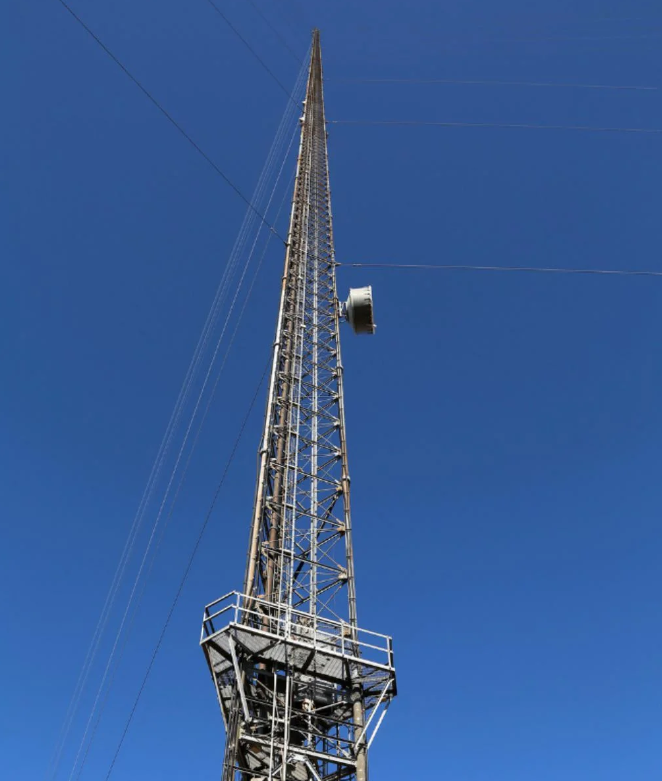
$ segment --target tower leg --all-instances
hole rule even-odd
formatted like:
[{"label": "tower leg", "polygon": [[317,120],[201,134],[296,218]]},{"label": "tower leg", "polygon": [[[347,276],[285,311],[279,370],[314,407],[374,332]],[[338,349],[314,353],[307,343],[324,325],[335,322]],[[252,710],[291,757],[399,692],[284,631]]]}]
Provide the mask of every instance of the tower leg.
[{"label": "tower leg", "polygon": [[352,694],[353,725],[354,723],[356,746],[355,744],[356,760],[356,781],[367,781],[368,777],[366,741],[363,733],[364,729],[365,717],[360,685],[354,687]]},{"label": "tower leg", "polygon": [[[239,758],[238,744],[239,732],[239,721],[240,707],[238,701],[238,689],[234,694],[234,706],[230,711],[230,718],[227,727],[226,742],[225,746],[222,781],[235,781],[236,775],[236,768],[235,764]],[[245,777],[242,773],[242,781]]]}]

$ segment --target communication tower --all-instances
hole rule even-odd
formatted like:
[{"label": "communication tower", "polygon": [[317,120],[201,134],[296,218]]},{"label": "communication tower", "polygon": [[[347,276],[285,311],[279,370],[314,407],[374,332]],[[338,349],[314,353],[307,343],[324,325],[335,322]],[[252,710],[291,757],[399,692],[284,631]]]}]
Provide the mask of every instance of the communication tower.
[{"label": "communication tower", "polygon": [[205,607],[201,643],[214,682],[227,733],[221,781],[368,781],[368,749],[397,690],[391,638],[359,628],[357,617],[341,353],[339,335],[340,321],[346,318],[356,333],[375,333],[371,288],[352,289],[345,305],[337,297],[319,30],[314,31],[302,125],[263,435],[262,439],[243,593],[233,592]]}]

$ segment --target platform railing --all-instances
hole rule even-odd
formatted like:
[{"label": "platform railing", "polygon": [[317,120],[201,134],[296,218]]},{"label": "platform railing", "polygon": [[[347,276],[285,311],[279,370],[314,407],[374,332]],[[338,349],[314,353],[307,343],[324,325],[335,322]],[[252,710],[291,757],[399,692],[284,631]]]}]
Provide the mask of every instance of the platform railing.
[{"label": "platform railing", "polygon": [[348,623],[293,609],[289,606],[236,592],[230,592],[206,606],[204,610],[201,638],[202,643],[230,624],[249,626],[256,630],[343,655],[363,658],[393,668],[393,655],[392,640],[389,636],[359,628],[354,628]]}]

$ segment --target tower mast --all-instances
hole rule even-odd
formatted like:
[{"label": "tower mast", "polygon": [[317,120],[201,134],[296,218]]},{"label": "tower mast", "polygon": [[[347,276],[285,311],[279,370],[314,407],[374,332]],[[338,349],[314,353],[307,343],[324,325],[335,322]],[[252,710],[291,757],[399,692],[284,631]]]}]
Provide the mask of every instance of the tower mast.
[{"label": "tower mast", "polygon": [[201,641],[215,684],[227,732],[222,781],[331,781],[368,781],[367,750],[396,691],[391,638],[358,628],[357,618],[341,354],[339,332],[342,313],[358,332],[373,333],[371,288],[353,290],[343,310],[337,297],[319,30],[314,31],[307,85],[274,348],[243,593],[232,593],[205,608]]}]

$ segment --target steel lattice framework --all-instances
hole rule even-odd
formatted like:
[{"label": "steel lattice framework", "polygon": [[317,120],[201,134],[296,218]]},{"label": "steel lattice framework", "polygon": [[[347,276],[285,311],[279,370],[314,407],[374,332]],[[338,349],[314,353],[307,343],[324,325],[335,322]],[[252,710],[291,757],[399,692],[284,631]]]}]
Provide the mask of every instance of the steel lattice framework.
[{"label": "steel lattice framework", "polygon": [[367,780],[367,750],[396,691],[391,638],[360,629],[357,620],[348,471],[339,331],[341,308],[337,298],[319,31],[314,31],[296,174],[272,366],[243,593],[231,593],[205,608],[201,643],[214,680],[227,732],[222,781],[316,781]]}]

